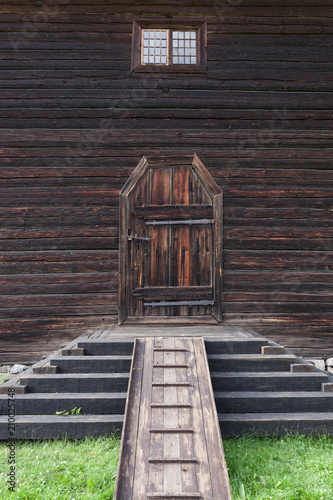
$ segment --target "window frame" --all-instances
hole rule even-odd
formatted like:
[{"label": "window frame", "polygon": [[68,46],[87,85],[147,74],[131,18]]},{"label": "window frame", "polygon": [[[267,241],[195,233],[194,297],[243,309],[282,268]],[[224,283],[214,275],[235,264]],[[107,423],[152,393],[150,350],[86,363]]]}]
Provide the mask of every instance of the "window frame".
[{"label": "window frame", "polygon": [[[206,50],[207,44],[207,22],[195,20],[173,20],[166,19],[164,20],[160,19],[145,19],[133,21],[132,46],[132,52],[131,71],[144,73],[151,72],[182,73],[206,73],[207,61],[207,54]],[[142,46],[142,29],[155,30],[169,30],[168,56],[169,58],[168,64],[161,64],[157,63],[153,64],[142,64],[142,56],[141,52]],[[197,60],[196,64],[172,64],[170,57],[170,47],[172,43],[171,31],[196,31],[197,53]]]}]

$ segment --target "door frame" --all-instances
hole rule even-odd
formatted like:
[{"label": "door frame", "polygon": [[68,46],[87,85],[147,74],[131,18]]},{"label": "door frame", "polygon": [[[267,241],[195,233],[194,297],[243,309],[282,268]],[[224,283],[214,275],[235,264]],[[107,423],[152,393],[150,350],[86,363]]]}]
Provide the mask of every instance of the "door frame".
[{"label": "door frame", "polygon": [[[169,159],[149,161],[144,155],[119,193],[119,254],[118,295],[118,325],[122,324],[128,318],[129,306],[130,270],[128,236],[130,227],[130,196],[149,168],[159,168],[178,165],[191,165],[208,192],[212,200],[213,216],[214,221],[213,226],[214,238],[212,282],[213,296],[214,303],[212,317],[218,322],[222,322],[222,294],[223,268],[222,264],[223,254],[223,195],[222,191],[210,174],[197,155],[194,154],[192,160],[188,156],[185,161],[176,157],[174,161]],[[195,323],[195,316],[191,317],[181,316],[174,316],[169,318],[174,323],[183,322],[185,318],[191,318],[193,323]],[[152,318],[156,323],[160,323],[158,316]],[[141,317],[136,317],[138,323]]]}]

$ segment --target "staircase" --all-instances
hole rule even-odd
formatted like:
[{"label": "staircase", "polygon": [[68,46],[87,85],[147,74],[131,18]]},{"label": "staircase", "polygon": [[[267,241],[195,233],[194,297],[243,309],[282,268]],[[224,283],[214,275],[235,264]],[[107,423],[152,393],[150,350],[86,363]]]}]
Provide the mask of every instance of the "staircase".
[{"label": "staircase", "polygon": [[[31,368],[0,386],[0,439],[19,438],[23,439],[82,438],[88,435],[97,437],[122,429],[134,342],[134,336],[112,338],[108,335],[95,335],[94,339],[83,336],[36,364]],[[252,432],[263,435],[280,435],[290,431],[306,434],[333,434],[333,378],[268,339],[245,332],[241,335],[209,336],[209,332],[205,335],[204,327],[200,327],[205,343],[216,404],[223,437]],[[9,435],[8,418],[8,390],[12,391],[15,408],[15,435]],[[179,332],[178,328],[170,327],[170,334]],[[56,415],[64,410],[69,415]],[[189,335],[189,327],[182,329]],[[198,336],[195,329],[193,335]]]},{"label": "staircase", "polygon": [[326,433],[333,436],[333,388],[332,377],[318,370],[311,364],[291,353],[286,352],[282,346],[266,340],[222,342],[206,339],[205,343],[221,430],[223,436],[238,436],[245,433],[270,436],[296,432],[309,435]]},{"label": "staircase", "polygon": [[[21,376],[4,384],[0,388],[0,439],[16,438],[25,439],[49,439],[66,437],[72,439],[79,439],[89,435],[95,437],[110,434],[115,430],[122,428],[134,341],[117,341],[108,342],[98,341],[79,342],[57,352],[45,360],[36,364]],[[14,388],[15,414],[15,436],[8,436],[7,404],[9,387]],[[69,415],[57,415],[56,412],[65,412]]]}]

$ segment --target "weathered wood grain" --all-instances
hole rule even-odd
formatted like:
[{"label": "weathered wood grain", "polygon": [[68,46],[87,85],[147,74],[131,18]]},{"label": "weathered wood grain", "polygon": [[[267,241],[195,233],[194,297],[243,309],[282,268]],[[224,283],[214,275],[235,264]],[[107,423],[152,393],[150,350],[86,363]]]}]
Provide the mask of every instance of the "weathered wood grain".
[{"label": "weathered wood grain", "polygon": [[[93,5],[81,0],[59,5],[44,19],[44,5],[30,5],[24,0],[1,4],[0,35],[0,117],[0,191],[1,203],[0,268],[1,340],[5,341],[4,354],[19,361],[54,348],[59,339],[106,321],[115,321],[119,243],[119,192],[142,156],[176,158],[196,152],[223,193],[223,278],[220,289],[226,320],[251,326],[302,352],[326,355],[325,346],[333,354],[330,328],[327,324],[331,300],[333,179],[332,162],[332,48],[333,10],[331,0],[278,0],[244,0],[236,6],[206,0],[194,1],[148,0],[139,5],[137,1],[101,0]],[[131,74],[132,18],[170,15],[176,17],[208,21],[207,74]],[[198,245],[194,251],[202,256],[194,276],[209,276],[208,254]],[[133,272],[135,288],[142,287],[143,276],[148,275],[147,264],[144,273]],[[156,283],[160,283],[166,263],[156,269]],[[178,218],[173,202],[163,211]],[[16,344],[20,340],[28,350],[22,353]],[[135,257],[140,262],[145,252],[142,248]],[[185,230],[179,232],[179,241],[185,240]],[[158,206],[161,189],[154,191]],[[154,217],[164,218],[161,207]],[[138,202],[138,213],[147,210]],[[190,279],[180,272],[179,281]],[[195,211],[204,213],[203,205]]]}]

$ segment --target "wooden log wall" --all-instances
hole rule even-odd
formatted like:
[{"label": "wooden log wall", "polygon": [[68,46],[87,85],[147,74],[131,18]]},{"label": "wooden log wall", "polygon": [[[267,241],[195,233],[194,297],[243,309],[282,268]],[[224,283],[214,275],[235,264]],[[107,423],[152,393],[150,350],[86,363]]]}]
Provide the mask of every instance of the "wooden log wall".
[{"label": "wooden log wall", "polygon": [[[146,0],[142,1],[88,0],[0,0],[0,201],[1,232],[0,271],[0,327],[1,361],[34,361],[67,339],[116,320],[117,308],[118,228],[118,192],[142,156],[197,154],[224,191],[224,323],[246,325],[302,353],[321,356],[333,355],[333,253],[332,204],[333,12],[332,0]],[[153,16],[202,19],[208,21],[207,74],[131,74],[132,19]]]}]

